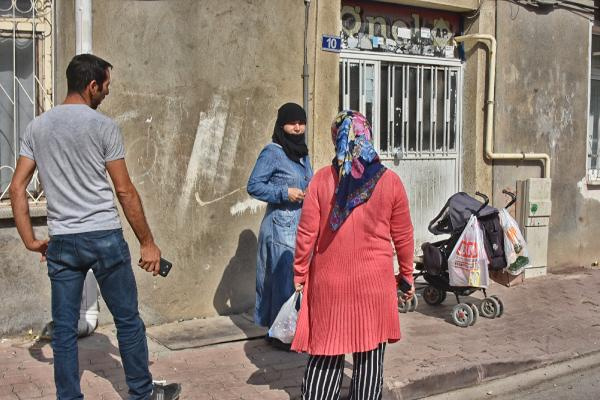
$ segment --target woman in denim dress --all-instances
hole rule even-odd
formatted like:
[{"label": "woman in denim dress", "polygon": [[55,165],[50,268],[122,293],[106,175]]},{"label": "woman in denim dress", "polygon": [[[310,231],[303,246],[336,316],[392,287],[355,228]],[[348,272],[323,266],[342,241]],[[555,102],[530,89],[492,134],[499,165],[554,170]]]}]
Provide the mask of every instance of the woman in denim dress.
[{"label": "woman in denim dress", "polygon": [[265,146],[258,158],[247,185],[247,191],[251,196],[268,204],[259,232],[256,270],[256,303],[254,319],[258,325],[270,327],[283,304],[295,291],[293,281],[293,262],[297,227],[304,197],[304,193],[313,174],[304,135],[306,123],[306,114],[302,107],[293,103],[287,103],[280,107],[272,138],[273,142]]}]

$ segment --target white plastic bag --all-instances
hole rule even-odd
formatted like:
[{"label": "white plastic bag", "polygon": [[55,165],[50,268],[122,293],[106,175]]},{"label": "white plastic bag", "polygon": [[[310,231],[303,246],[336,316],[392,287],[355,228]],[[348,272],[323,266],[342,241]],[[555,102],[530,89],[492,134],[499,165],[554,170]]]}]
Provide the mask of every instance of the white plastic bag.
[{"label": "white plastic bag", "polygon": [[459,239],[448,260],[449,280],[450,286],[487,288],[489,281],[488,270],[487,266],[489,262],[488,257],[485,250],[483,232],[476,217],[472,215],[469,220]]},{"label": "white plastic bag", "polygon": [[527,245],[515,220],[514,220],[506,209],[500,209],[500,221],[504,234],[504,250],[507,263],[506,271],[512,275],[517,275],[521,274],[527,265],[530,265],[530,259],[528,254]]},{"label": "white plastic bag", "polygon": [[296,303],[301,296],[299,292],[295,292],[283,305],[268,332],[269,336],[277,339],[284,343],[291,343],[295,335],[298,312],[296,309]]}]

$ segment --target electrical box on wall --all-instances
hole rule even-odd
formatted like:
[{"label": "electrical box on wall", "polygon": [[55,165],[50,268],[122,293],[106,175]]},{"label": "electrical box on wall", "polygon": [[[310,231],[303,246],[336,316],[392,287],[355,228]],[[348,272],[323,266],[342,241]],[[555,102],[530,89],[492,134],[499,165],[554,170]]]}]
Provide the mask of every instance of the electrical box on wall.
[{"label": "electrical box on wall", "polygon": [[531,265],[525,269],[525,278],[528,278],[545,275],[547,270],[548,241],[549,223],[551,215],[551,178],[530,178],[523,181],[517,181],[517,201],[516,216],[524,237],[526,241]]}]

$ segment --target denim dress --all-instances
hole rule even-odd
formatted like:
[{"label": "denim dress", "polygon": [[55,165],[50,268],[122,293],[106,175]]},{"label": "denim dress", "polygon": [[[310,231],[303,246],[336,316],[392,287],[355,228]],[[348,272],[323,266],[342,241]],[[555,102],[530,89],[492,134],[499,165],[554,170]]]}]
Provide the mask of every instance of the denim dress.
[{"label": "denim dress", "polygon": [[247,189],[250,196],[269,203],[259,231],[256,272],[256,302],[254,318],[256,324],[270,327],[283,304],[294,292],[293,275],[293,262],[297,228],[302,206],[302,202],[290,202],[288,198],[288,188],[306,189],[313,174],[308,155],[298,163],[288,158],[280,145],[271,142],[261,151],[248,182]]}]

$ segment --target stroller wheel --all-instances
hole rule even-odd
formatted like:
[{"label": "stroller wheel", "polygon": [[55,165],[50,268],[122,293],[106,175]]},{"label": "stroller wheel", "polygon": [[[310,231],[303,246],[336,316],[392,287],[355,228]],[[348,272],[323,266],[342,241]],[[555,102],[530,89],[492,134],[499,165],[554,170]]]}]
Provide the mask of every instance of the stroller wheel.
[{"label": "stroller wheel", "polygon": [[410,301],[408,311],[411,312],[415,311],[418,305],[418,299],[416,293],[415,293]]},{"label": "stroller wheel", "polygon": [[504,306],[502,301],[498,296],[494,295],[493,295],[489,297],[496,299],[497,303],[498,301],[499,306],[498,313],[497,311],[496,317],[499,317],[503,315],[504,310]]},{"label": "stroller wheel", "polygon": [[458,303],[453,309],[451,314],[452,320],[454,324],[460,327],[467,327],[472,325],[474,316],[473,315],[473,310],[468,304],[464,303]]},{"label": "stroller wheel", "polygon": [[485,317],[491,319],[495,318],[498,314],[500,307],[499,303],[496,299],[492,297],[487,297],[489,298],[484,299],[480,305],[480,314]]},{"label": "stroller wheel", "polygon": [[439,289],[431,285],[429,285],[424,288],[423,293],[423,297],[426,303],[430,305],[439,305],[445,300],[446,296],[446,292]]},{"label": "stroller wheel", "polygon": [[475,304],[471,303],[466,303],[471,307],[473,314],[473,319],[471,323],[470,322],[470,326],[474,325],[477,321],[479,316],[479,312],[477,307]]}]

